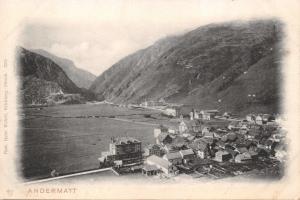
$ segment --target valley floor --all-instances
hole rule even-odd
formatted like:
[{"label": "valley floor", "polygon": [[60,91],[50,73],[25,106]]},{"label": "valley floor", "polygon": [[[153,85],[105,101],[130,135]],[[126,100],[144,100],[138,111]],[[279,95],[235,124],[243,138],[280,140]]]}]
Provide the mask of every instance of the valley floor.
[{"label": "valley floor", "polygon": [[[160,116],[159,112],[152,110],[122,108],[105,104],[97,105],[82,104],[78,105],[63,105],[50,107],[32,108],[24,108],[21,120],[20,137],[19,146],[22,152],[20,169],[25,179],[29,180],[49,177],[52,170],[56,171],[60,174],[65,174],[98,168],[99,165],[98,160],[102,152],[108,148],[111,137],[124,136],[131,136],[143,141],[143,145],[154,143],[153,128],[157,127],[161,123],[172,125],[176,124],[168,118]],[[152,118],[144,116],[150,113]]]}]

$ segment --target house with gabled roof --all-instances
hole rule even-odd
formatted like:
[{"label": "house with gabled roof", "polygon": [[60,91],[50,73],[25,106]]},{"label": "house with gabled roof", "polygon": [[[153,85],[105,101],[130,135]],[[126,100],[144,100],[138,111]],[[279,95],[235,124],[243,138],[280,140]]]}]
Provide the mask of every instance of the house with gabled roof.
[{"label": "house with gabled roof", "polygon": [[224,162],[230,160],[232,158],[231,154],[224,150],[220,150],[216,152],[215,157],[215,161],[220,162]]},{"label": "house with gabled roof", "polygon": [[146,159],[145,164],[149,165],[153,165],[157,168],[161,170],[163,173],[168,174],[174,174],[178,173],[178,171],[176,167],[172,165],[172,163],[165,159],[159,157],[155,155],[152,155]]},{"label": "house with gabled roof", "polygon": [[188,132],[188,128],[186,123],[182,120],[181,120],[179,124],[178,131],[179,129],[179,133],[181,133],[181,134],[186,132],[187,130]]},{"label": "house with gabled roof", "polygon": [[255,119],[255,123],[259,125],[262,125],[263,123],[263,119],[261,115],[257,115]]},{"label": "house with gabled roof", "polygon": [[179,151],[175,152],[173,152],[165,154],[163,157],[163,159],[164,159],[168,161],[174,165],[179,165],[183,163],[183,160],[181,154],[180,155]]},{"label": "house with gabled roof", "polygon": [[181,154],[183,161],[184,164],[186,164],[194,160],[196,156],[195,155],[194,151],[191,149],[188,149],[184,150],[180,150],[179,153]]},{"label": "house with gabled roof", "polygon": [[144,156],[147,156],[156,155],[160,157],[164,155],[165,152],[164,151],[163,147],[161,145],[155,144],[149,144],[148,146],[144,148]]}]

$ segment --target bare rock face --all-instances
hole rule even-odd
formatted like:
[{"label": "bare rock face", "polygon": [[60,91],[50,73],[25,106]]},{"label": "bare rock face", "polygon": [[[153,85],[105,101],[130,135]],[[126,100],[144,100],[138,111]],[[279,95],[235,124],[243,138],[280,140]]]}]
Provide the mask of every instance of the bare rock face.
[{"label": "bare rock face", "polygon": [[224,24],[213,24],[201,27],[180,36],[165,38],[148,47],[126,57],[115,64],[96,79],[90,88],[94,92],[104,95],[105,99],[116,102],[137,103],[147,100],[156,100],[163,98],[168,101],[182,103],[191,107],[217,108],[221,110],[230,110],[238,113],[255,112],[279,112],[280,86],[280,57],[281,53],[280,44],[282,36],[282,26],[278,21],[272,20],[254,21],[244,23],[237,22]]}]

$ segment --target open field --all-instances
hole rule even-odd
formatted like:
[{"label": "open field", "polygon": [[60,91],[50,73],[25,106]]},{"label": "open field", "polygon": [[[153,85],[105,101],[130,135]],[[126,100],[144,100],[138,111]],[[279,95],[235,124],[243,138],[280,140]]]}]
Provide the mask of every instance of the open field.
[{"label": "open field", "polygon": [[162,119],[144,118],[144,114],[150,114],[154,116],[160,116],[156,111],[122,108],[109,105],[63,105],[59,106],[38,108],[26,108],[23,110],[24,116],[21,120],[20,143],[20,148],[22,153],[21,170],[25,179],[35,179],[49,177],[51,171],[54,169],[61,174],[64,174],[98,168],[98,162],[97,158],[100,157],[102,151],[108,150],[110,138],[114,136],[132,136],[142,141],[144,146],[154,142],[153,129],[161,123],[161,120],[166,121],[170,121],[166,118]]}]

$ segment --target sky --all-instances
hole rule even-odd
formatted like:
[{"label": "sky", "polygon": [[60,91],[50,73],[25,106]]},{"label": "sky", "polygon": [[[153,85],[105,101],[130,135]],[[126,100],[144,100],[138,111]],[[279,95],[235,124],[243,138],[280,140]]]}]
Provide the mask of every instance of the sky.
[{"label": "sky", "polygon": [[103,23],[103,22],[96,25],[90,25],[77,23],[72,25],[66,24],[53,25],[37,24],[30,24],[25,27],[21,36],[22,40],[21,46],[30,49],[43,49],[58,56],[73,60],[77,66],[98,75],[122,58],[129,54],[153,44],[155,41],[168,35],[184,33],[188,27],[184,27],[172,30],[165,28],[168,26],[156,25],[147,25],[150,27],[145,27],[144,24],[128,24],[126,25],[118,23]]},{"label": "sky", "polygon": [[[77,67],[84,69],[96,75],[99,75],[119,60],[128,55],[140,49],[145,48],[156,41],[169,35],[175,35],[182,34],[212,21],[217,22],[221,21],[241,19],[240,14],[240,3],[230,0],[216,0],[211,3],[207,0],[174,0],[170,1],[166,0],[133,0],[83,1],[75,0],[61,1],[53,0],[51,1],[37,1],[30,6],[35,8],[33,14],[27,17],[23,24],[23,28],[20,35],[19,44],[24,47],[30,49],[43,49],[58,56],[70,59],[74,62]],[[251,18],[251,13],[244,12],[245,19]],[[233,12],[224,13],[227,8]],[[249,6],[255,6],[252,2]]]}]

